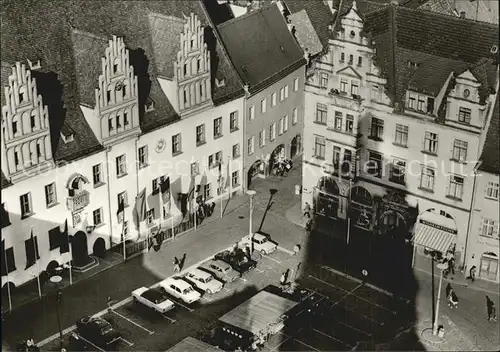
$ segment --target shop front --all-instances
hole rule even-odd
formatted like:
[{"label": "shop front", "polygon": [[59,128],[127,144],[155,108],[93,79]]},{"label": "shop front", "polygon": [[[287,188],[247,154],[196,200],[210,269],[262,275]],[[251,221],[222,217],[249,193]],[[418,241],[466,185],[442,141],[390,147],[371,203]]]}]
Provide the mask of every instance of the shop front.
[{"label": "shop front", "polygon": [[364,230],[371,230],[373,226],[374,212],[374,204],[373,199],[370,193],[363,187],[359,186],[356,186],[351,189],[349,196],[348,216],[351,220],[351,225]]},{"label": "shop front", "polygon": [[340,206],[340,195],[339,188],[336,182],[333,178],[324,176],[320,178],[317,187],[314,188],[315,210],[315,215],[324,217],[335,220],[338,219],[339,210]]}]

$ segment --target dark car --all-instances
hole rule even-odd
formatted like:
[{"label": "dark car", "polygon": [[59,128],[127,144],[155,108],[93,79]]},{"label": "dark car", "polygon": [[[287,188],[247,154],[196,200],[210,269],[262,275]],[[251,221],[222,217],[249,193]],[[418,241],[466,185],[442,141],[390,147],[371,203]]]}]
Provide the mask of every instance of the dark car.
[{"label": "dark car", "polygon": [[100,347],[107,348],[113,347],[120,337],[120,333],[114,329],[112,325],[107,321],[101,318],[83,317],[76,322],[77,330],[78,334],[85,339],[96,345]]},{"label": "dark car", "polygon": [[214,260],[221,260],[231,265],[232,268],[237,271],[241,274],[243,274],[257,267],[257,262],[246,255],[242,250],[234,251],[230,251],[226,250],[215,255]]}]

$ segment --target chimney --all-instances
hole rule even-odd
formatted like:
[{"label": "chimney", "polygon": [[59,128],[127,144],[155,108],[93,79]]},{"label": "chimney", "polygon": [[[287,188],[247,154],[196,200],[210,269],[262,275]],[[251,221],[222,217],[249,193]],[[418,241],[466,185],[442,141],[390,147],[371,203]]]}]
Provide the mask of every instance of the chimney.
[{"label": "chimney", "polygon": [[466,17],[466,12],[464,11],[460,11],[459,16],[461,19],[465,19]]}]

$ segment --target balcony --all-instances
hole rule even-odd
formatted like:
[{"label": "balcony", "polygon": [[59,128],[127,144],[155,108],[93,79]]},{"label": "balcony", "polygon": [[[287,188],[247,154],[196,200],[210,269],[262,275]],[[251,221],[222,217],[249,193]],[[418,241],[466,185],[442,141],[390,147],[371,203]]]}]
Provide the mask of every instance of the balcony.
[{"label": "balcony", "polygon": [[89,203],[89,192],[87,191],[82,191],[76,195],[72,197],[68,197],[67,200],[67,207],[69,211],[73,212],[77,212],[82,209],[86,207]]}]

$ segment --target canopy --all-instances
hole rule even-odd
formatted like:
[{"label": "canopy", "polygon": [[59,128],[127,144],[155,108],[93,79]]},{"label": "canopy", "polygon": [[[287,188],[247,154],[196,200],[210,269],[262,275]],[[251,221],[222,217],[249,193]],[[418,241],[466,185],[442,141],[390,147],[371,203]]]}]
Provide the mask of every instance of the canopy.
[{"label": "canopy", "polygon": [[442,252],[444,254],[449,250],[451,246],[456,240],[457,235],[449,231],[445,228],[439,228],[439,226],[433,226],[426,222],[423,221],[415,225],[415,235],[413,240],[414,244],[426,247],[436,251]]},{"label": "canopy", "polygon": [[254,296],[219,319],[222,322],[247,331],[255,335],[259,334],[263,330],[280,319],[280,317],[297,305],[298,303],[265,291],[262,291]]}]

